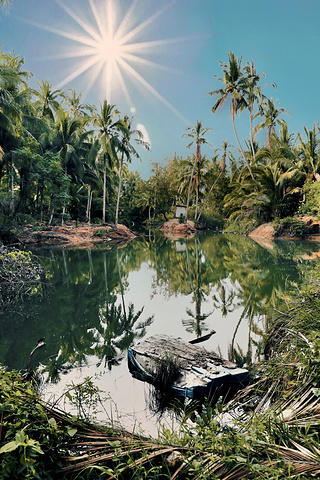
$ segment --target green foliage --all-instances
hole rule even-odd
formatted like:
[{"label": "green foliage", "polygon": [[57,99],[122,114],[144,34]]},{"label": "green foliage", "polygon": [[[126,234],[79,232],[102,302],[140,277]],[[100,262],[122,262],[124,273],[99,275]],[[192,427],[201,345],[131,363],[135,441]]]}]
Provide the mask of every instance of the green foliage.
[{"label": "green foliage", "polygon": [[221,231],[223,228],[225,223],[224,219],[220,216],[207,213],[203,213],[200,219],[199,224],[200,227],[210,230],[216,230]]},{"label": "green foliage", "polygon": [[283,219],[276,219],[272,224],[274,227],[275,231],[275,235],[279,237],[280,236],[286,235],[291,236],[299,236],[303,234],[304,232],[304,224],[302,221],[295,217],[287,217]]},{"label": "green foliage", "polygon": [[42,295],[43,293],[44,270],[36,259],[32,256],[31,252],[12,249],[8,249],[3,246],[0,250],[0,305],[2,308],[14,303],[19,299],[24,299],[36,295]]},{"label": "green foliage", "polygon": [[1,366],[0,371],[0,386],[1,434],[0,438],[1,478],[14,480],[24,478],[47,480],[54,480],[61,470],[61,462],[57,445],[67,438],[67,431],[59,426],[55,420],[51,418],[47,409],[42,406],[38,396],[30,383],[26,381],[16,372],[7,372]]},{"label": "green foliage", "polygon": [[227,221],[224,230],[227,233],[234,233],[246,235],[253,231],[253,230],[259,226],[259,222],[256,220],[251,218],[243,217],[244,218],[228,219]]},{"label": "green foliage", "polygon": [[316,182],[310,179],[305,182],[303,189],[303,192],[305,196],[305,202],[301,206],[299,212],[304,215],[310,215],[320,217],[320,182]]}]

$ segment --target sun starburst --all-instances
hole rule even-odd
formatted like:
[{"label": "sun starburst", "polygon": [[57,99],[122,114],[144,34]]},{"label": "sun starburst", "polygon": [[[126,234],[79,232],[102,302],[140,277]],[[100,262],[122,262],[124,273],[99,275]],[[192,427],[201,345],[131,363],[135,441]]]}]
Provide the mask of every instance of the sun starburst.
[{"label": "sun starburst", "polygon": [[121,16],[118,3],[114,0],[106,0],[98,2],[94,0],[88,0],[89,14],[85,20],[61,0],[55,1],[74,21],[78,31],[74,33],[50,26],[46,26],[32,22],[36,26],[68,39],[73,42],[64,53],[51,57],[57,59],[68,58],[76,60],[76,68],[54,87],[62,88],[69,84],[78,77],[89,72],[89,79],[86,84],[85,96],[99,80],[103,86],[104,96],[108,101],[113,101],[113,94],[116,87],[120,89],[132,111],[134,110],[133,104],[128,87],[128,78],[139,84],[179,117],[184,122],[189,122],[159,91],[148,82],[146,75],[141,72],[141,68],[171,70],[149,59],[148,55],[158,47],[187,40],[189,37],[145,41],[139,40],[145,29],[151,25],[170,7],[170,2],[139,23],[135,21],[135,12],[138,7],[138,0],[133,0],[125,13]]}]

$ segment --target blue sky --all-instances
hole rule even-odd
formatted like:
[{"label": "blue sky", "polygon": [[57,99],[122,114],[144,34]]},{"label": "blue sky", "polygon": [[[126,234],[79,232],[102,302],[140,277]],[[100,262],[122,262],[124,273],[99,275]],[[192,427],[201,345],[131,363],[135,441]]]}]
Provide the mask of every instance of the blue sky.
[{"label": "blue sky", "polygon": [[[221,114],[211,115],[213,99],[205,94],[220,87],[213,75],[221,75],[219,60],[227,61],[227,51],[233,51],[237,57],[243,56],[243,63],[254,61],[258,72],[265,72],[267,81],[277,82],[276,92],[270,87],[264,89],[264,94],[277,100],[291,114],[283,116],[293,133],[302,132],[305,125],[309,128],[320,119],[319,61],[320,31],[320,0],[216,0],[14,0],[11,9],[6,13],[1,12],[0,43],[4,52],[13,50],[25,59],[25,68],[33,72],[32,86],[36,88],[38,79],[48,79],[55,88],[72,89],[86,94],[82,101],[98,105],[108,96],[107,100],[118,107],[122,114],[135,115],[136,121],[149,137],[152,147],[152,152],[139,151],[143,163],[134,160],[131,169],[139,171],[144,179],[150,175],[150,162],[162,162],[175,154],[184,156],[190,152],[186,148],[188,140],[182,137],[187,127],[201,120],[203,125],[212,129],[206,136],[210,145],[202,150],[211,158],[214,148],[220,148],[223,140],[235,143],[227,105]],[[240,138],[249,138],[249,121],[247,115],[243,113],[236,119]],[[121,67],[117,76],[116,67],[109,69],[108,77],[103,68],[112,63]],[[100,38],[112,33],[108,43],[101,44]],[[101,70],[97,69],[96,56],[100,55]],[[120,43],[115,41],[118,26]],[[90,61],[96,68],[85,68]],[[111,55],[110,48],[116,51]]]}]

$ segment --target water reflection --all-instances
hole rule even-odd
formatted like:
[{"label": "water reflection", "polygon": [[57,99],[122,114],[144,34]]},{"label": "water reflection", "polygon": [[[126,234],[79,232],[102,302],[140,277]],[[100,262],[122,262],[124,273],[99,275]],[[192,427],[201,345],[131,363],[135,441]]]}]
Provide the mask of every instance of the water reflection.
[{"label": "water reflection", "polygon": [[249,238],[235,235],[216,235],[204,234],[188,240],[170,240],[155,232],[147,237],[139,238],[122,248],[115,247],[102,250],[87,250],[42,249],[35,252],[47,268],[47,286],[44,298],[35,298],[21,307],[0,312],[0,362],[11,368],[21,369],[27,366],[30,353],[39,339],[45,336],[46,348],[35,352],[32,361],[36,364],[40,362],[46,367],[50,382],[58,382],[76,366],[95,365],[96,371],[105,369],[116,376],[123,364],[128,346],[147,334],[168,333],[190,340],[214,329],[218,332],[216,343],[211,343],[208,348],[222,345],[239,364],[250,362],[253,348],[259,348],[259,339],[272,312],[285,297],[286,293],[294,290],[313,269],[315,262],[306,259],[314,257],[319,248],[319,243],[274,241],[268,250]]}]

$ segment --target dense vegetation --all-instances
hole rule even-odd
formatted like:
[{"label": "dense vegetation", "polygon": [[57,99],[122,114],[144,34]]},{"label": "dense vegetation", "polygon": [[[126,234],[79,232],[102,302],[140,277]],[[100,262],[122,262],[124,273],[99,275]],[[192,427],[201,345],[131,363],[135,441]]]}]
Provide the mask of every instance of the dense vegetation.
[{"label": "dense vegetation", "polygon": [[[104,101],[98,107],[81,102],[81,95],[72,90],[53,90],[49,80],[39,80],[37,89],[30,88],[29,83],[32,74],[24,69],[24,60],[14,53],[0,51],[0,228],[4,229],[8,219],[19,223],[37,221],[51,223],[68,219],[88,221],[117,223],[119,219],[129,226],[149,220],[171,216],[173,204],[186,204],[188,209],[188,217],[208,226],[220,225],[222,217],[230,223],[245,221],[257,225],[263,222],[295,215],[299,213],[317,215],[319,210],[319,128],[315,125],[310,129],[304,126],[304,134],[290,134],[286,122],[281,118],[285,112],[273,99],[265,97],[261,83],[264,74],[257,74],[253,61],[242,65],[242,60],[229,51],[227,63],[220,62],[223,74],[221,88],[208,93],[213,99],[212,113],[218,112],[229,100],[231,118],[237,142],[237,149],[224,140],[221,149],[217,148],[212,159],[201,153],[201,146],[207,143],[206,135],[210,129],[198,120],[195,126],[188,126],[184,135],[190,141],[186,147],[195,146],[195,154],[165,159],[163,164],[153,162],[151,177],[143,181],[138,173],[129,171],[128,166],[134,156],[140,159],[139,148],[149,148],[141,132],[132,127],[135,119],[121,114],[115,106]],[[236,131],[235,119],[244,110],[248,110],[250,121],[250,138],[241,142]],[[265,138],[260,132],[265,130],[267,142],[260,145],[257,139]]]}]

